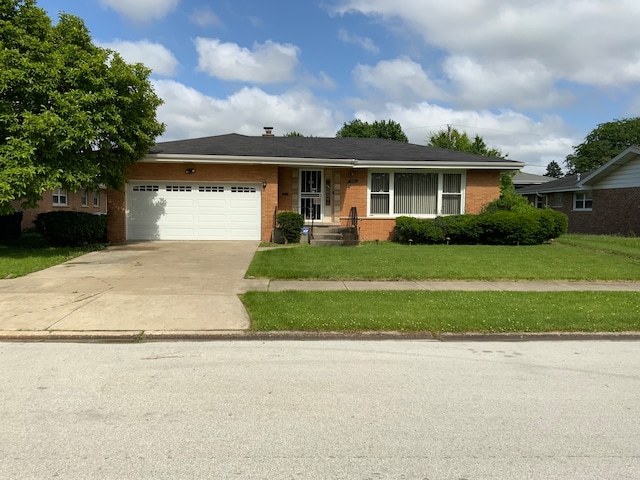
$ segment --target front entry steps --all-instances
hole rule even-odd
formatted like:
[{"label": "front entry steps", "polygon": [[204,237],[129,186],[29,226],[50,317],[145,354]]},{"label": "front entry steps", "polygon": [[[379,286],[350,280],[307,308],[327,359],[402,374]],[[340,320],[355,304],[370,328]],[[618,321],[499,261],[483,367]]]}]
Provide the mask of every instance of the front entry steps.
[{"label": "front entry steps", "polygon": [[[319,246],[359,246],[359,241],[352,227],[346,227],[335,224],[314,224],[313,229],[313,234],[309,244]],[[312,226],[308,225],[310,231]]]}]

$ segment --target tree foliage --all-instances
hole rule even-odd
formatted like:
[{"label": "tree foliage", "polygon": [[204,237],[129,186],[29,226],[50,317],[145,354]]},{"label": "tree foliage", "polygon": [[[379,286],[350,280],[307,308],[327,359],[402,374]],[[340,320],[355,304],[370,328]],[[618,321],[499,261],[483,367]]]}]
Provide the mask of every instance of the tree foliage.
[{"label": "tree foliage", "polygon": [[630,146],[635,145],[640,145],[640,116],[612,121],[600,124],[588,134],[580,145],[574,146],[574,152],[566,157],[565,163],[568,168],[570,174],[589,171],[597,168],[603,165]]},{"label": "tree foliage", "polygon": [[162,102],[155,94],[148,78],[150,71],[141,64],[128,65],[117,53],[95,46],[83,21],[73,15],[61,14],[55,27],[44,10],[36,6],[35,0],[1,0],[0,5],[0,213],[10,212],[10,201],[21,200],[24,207],[34,207],[43,191],[60,186],[71,191],[102,184],[118,189],[124,184],[126,167],[142,158],[165,128],[156,119],[156,109]]},{"label": "tree foliage", "polygon": [[348,123],[344,123],[342,128],[336,133],[336,137],[349,137],[372,138],[380,138],[393,140],[407,143],[408,139],[400,124],[392,120],[373,121],[372,125],[359,119],[355,119]]},{"label": "tree foliage", "polygon": [[296,131],[293,131],[286,133],[282,136],[287,137],[303,137],[305,136],[301,133]]},{"label": "tree foliage", "polygon": [[563,172],[559,164],[555,161],[552,161],[547,165],[546,170],[544,176],[556,178],[560,178],[564,176]]},{"label": "tree foliage", "polygon": [[427,144],[429,146],[477,154],[489,157],[496,157],[503,158],[509,155],[503,155],[501,151],[497,148],[489,148],[481,136],[477,135],[471,140],[467,133],[458,131],[456,128],[449,128],[430,133]]}]

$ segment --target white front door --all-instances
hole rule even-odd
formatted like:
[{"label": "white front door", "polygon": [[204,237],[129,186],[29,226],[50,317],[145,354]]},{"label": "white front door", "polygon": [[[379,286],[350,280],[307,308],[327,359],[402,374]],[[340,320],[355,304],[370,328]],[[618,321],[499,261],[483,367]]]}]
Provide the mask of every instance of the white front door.
[{"label": "white front door", "polygon": [[323,170],[300,170],[300,213],[304,215],[306,221],[322,221],[324,208],[325,199],[323,193]]}]

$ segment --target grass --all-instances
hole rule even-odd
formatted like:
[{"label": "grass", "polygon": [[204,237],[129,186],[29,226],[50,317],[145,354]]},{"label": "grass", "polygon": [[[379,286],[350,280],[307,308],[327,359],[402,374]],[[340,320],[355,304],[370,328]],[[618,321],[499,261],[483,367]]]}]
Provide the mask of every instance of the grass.
[{"label": "grass", "polygon": [[567,235],[552,244],[533,246],[440,245],[408,246],[389,242],[373,243],[364,243],[358,248],[301,246],[297,248],[273,249],[257,252],[247,272],[248,277],[280,279],[363,280],[494,280],[521,281],[525,280],[608,281],[617,280],[640,281],[640,239],[635,238]]},{"label": "grass", "polygon": [[468,292],[446,291],[393,291],[321,292],[288,291],[284,292],[248,292],[241,297],[252,319],[252,329],[259,331],[403,331],[407,332],[428,331],[436,334],[440,332],[546,332],[553,331],[582,332],[615,332],[640,330],[640,293],[634,292]]},{"label": "grass", "polygon": [[562,244],[589,250],[627,256],[631,258],[640,259],[640,237],[627,237],[615,236],[593,235],[584,235],[568,234],[561,237],[556,241]]},{"label": "grass", "polygon": [[41,236],[35,233],[26,233],[16,241],[0,244],[0,279],[13,278],[26,275],[64,262],[94,250],[101,248],[103,246],[69,247],[50,247]]}]

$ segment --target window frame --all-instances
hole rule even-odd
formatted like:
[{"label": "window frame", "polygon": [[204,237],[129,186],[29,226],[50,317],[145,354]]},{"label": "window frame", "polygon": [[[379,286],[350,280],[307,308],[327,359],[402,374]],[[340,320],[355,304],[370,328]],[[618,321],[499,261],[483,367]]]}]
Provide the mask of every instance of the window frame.
[{"label": "window frame", "polygon": [[[376,168],[369,169],[367,177],[367,217],[372,218],[396,218],[402,216],[410,216],[418,218],[434,218],[438,216],[445,216],[442,214],[443,206],[443,195],[458,195],[460,198],[460,212],[457,214],[465,214],[466,192],[466,186],[467,170],[446,169],[444,170],[423,169],[389,169]],[[430,173],[438,175],[436,200],[437,204],[437,210],[435,214],[413,214],[403,213],[399,214],[393,213],[395,202],[394,192],[395,184],[395,173],[410,173],[419,174]],[[389,174],[389,191],[388,193],[389,213],[371,213],[372,202],[371,200],[372,194],[382,194],[388,192],[372,192],[371,187],[373,174]],[[444,174],[451,174],[460,175],[460,192],[444,192]]]},{"label": "window frame", "polygon": [[[593,196],[592,191],[584,191],[574,192],[573,199],[573,211],[592,211],[593,201]],[[579,201],[582,206],[578,206]],[[589,206],[586,204],[589,203]]]},{"label": "window frame", "polygon": [[95,190],[93,193],[93,207],[100,207],[101,202],[100,201],[100,190]]},{"label": "window frame", "polygon": [[[59,187],[54,189],[52,193],[52,206],[57,207],[64,206],[68,206],[68,191]],[[64,201],[61,201],[62,196],[64,199]]]},{"label": "window frame", "polygon": [[81,206],[84,207],[89,207],[89,190],[85,188],[81,190]]}]

